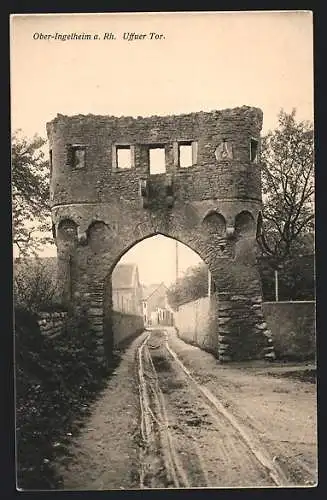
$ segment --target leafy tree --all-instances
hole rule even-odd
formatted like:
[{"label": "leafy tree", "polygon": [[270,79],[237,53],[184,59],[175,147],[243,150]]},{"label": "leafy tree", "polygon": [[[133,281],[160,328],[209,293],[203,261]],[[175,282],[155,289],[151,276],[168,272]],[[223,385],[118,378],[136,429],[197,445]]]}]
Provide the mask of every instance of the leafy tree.
[{"label": "leafy tree", "polygon": [[[262,253],[268,257],[268,261],[274,272],[276,299],[278,301],[279,275],[287,275],[292,280],[294,273],[289,271],[288,267],[294,267],[297,257],[313,253],[314,209],[314,135],[312,123],[305,121],[296,121],[296,110],[294,110],[289,114],[281,110],[278,117],[278,126],[274,131],[270,131],[262,140],[262,166],[263,214],[264,226],[258,237]],[[292,282],[288,282],[288,291],[292,288]]]},{"label": "leafy tree", "polygon": [[262,161],[263,165],[262,174],[263,202],[263,213],[264,229],[259,239],[261,247],[265,254],[269,256],[271,265],[276,269],[287,259],[303,251],[303,235],[314,231],[314,136],[312,124],[306,121],[296,122],[296,109],[289,114],[281,110],[278,119],[278,126],[274,131],[270,131],[262,140]]},{"label": "leafy tree", "polygon": [[31,312],[35,313],[41,310],[54,308],[58,309],[60,302],[58,292],[56,276],[56,268],[48,259],[30,258],[16,260],[14,268],[14,296],[15,308],[19,307]]},{"label": "leafy tree", "polygon": [[[280,265],[278,284],[279,300],[314,300],[315,296],[315,284],[314,261],[314,256],[308,254],[288,259]],[[266,257],[264,257],[259,260],[259,266],[262,284],[263,298],[266,301],[275,301],[275,280],[274,271]]]},{"label": "leafy tree", "polygon": [[47,234],[51,225],[50,218],[49,195],[49,164],[42,149],[47,141],[36,135],[31,139],[24,138],[19,130],[13,134],[12,141],[11,159],[12,165],[12,210],[13,232],[13,243],[18,250],[19,256],[36,253],[39,248],[46,243],[52,243],[52,239]]},{"label": "leafy tree", "polygon": [[185,274],[174,284],[168,289],[167,295],[168,301],[172,308],[176,309],[179,306],[186,303],[208,295],[208,267],[203,263],[189,268],[188,268]]}]

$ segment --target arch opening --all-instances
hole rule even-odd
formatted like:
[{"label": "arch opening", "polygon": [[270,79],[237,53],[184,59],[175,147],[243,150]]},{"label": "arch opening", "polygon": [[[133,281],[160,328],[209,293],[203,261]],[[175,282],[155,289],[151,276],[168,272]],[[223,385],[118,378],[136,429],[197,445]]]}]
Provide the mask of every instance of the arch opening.
[{"label": "arch opening", "polygon": [[120,260],[124,259],[125,255],[138,245],[145,244],[147,241],[155,238],[162,241],[166,240],[170,240],[178,244],[183,247],[186,247],[191,253],[196,254],[199,260],[204,262],[209,268],[210,266],[208,260],[204,254],[198,246],[182,238],[172,235],[166,233],[162,231],[156,231],[139,237],[134,239],[132,243],[128,244],[117,256],[114,260],[112,265],[108,272],[111,274],[113,270],[117,264]]},{"label": "arch opening", "polygon": [[57,232],[60,236],[62,240],[67,241],[75,239],[77,236],[77,225],[72,219],[66,218],[67,219],[62,219],[59,223]]},{"label": "arch opening", "polygon": [[250,236],[255,235],[256,226],[255,221],[253,216],[249,211],[245,210],[237,214],[235,218],[235,232],[237,236]]},{"label": "arch opening", "polygon": [[226,229],[226,223],[225,219],[222,214],[219,213],[215,211],[210,211],[204,218],[202,223],[209,233],[210,233],[214,236],[215,235],[222,237],[225,233]]},{"label": "arch opening", "polygon": [[192,249],[190,245],[182,242],[177,238],[159,233],[153,233],[135,242],[124,250],[115,260],[108,270],[104,269],[103,292],[103,318],[104,334],[107,345],[114,349],[148,327],[163,326],[173,326],[176,321],[176,314],[183,305],[207,297],[209,301],[216,289],[208,266],[198,252]]}]

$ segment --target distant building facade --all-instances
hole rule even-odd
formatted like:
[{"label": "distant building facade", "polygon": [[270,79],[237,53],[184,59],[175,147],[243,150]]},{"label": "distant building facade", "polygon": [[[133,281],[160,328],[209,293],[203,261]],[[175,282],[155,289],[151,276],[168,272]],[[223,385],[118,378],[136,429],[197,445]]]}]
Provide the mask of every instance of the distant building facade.
[{"label": "distant building facade", "polygon": [[113,310],[129,314],[142,315],[142,288],[139,279],[139,274],[137,264],[118,264],[115,268],[112,274],[112,298]]},{"label": "distant building facade", "polygon": [[151,285],[147,287],[143,287],[143,295],[142,306],[143,318],[145,326],[162,325],[173,325],[173,312],[169,305],[167,298],[167,292],[168,290],[164,283]]}]

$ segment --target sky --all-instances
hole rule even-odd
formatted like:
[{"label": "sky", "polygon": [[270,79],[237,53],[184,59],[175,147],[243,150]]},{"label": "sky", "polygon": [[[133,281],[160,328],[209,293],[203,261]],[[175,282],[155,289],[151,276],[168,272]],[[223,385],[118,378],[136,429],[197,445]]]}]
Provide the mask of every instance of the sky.
[{"label": "sky", "polygon": [[[178,278],[184,274],[188,267],[196,265],[203,262],[200,256],[184,244],[177,242],[177,250],[176,247],[176,240],[162,235],[157,235],[144,240],[130,249],[120,260],[121,263],[129,262],[130,263],[137,262],[139,267],[140,281],[145,284],[158,283],[164,282],[168,287],[176,281],[176,251],[178,264],[177,268]],[[143,258],[146,254],[146,259]]]},{"label": "sky", "polygon": [[[309,11],[253,12],[106,14],[15,15],[11,17],[10,69],[11,73],[11,114],[12,130],[20,129],[28,138],[36,134],[46,137],[45,124],[58,114],[88,114],[142,116],[176,114],[248,105],[260,107],[264,113],[263,134],[277,126],[277,116],[281,108],[288,112],[296,107],[298,119],[313,121],[313,34],[312,15]],[[124,255],[124,260],[141,259],[140,245],[147,245],[149,255],[160,251],[163,256],[172,255],[175,245],[173,241],[158,239],[147,239]],[[165,258],[166,265],[160,274],[173,276],[176,259]],[[139,261],[141,279],[150,280],[149,263]],[[192,258],[181,250],[180,262],[192,265],[199,260],[198,256]],[[64,35],[73,33],[83,35],[80,39],[63,40]],[[147,35],[141,39],[129,40],[132,33]],[[44,249],[43,255],[55,255],[53,247]]]}]

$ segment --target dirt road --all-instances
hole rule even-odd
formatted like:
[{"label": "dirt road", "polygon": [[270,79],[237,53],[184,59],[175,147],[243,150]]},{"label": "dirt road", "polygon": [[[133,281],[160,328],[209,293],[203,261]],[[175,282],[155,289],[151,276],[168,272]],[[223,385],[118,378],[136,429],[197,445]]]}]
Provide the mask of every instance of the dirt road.
[{"label": "dirt road", "polygon": [[312,486],[316,481],[316,384],[290,378],[284,375],[304,368],[262,362],[219,365],[213,356],[180,340],[173,329],[145,332],[128,347],[119,366],[95,405],[92,413],[80,435],[73,439],[70,449],[72,458],[57,465],[62,475],[65,489],[80,489],[85,490],[191,487],[245,487]]}]

